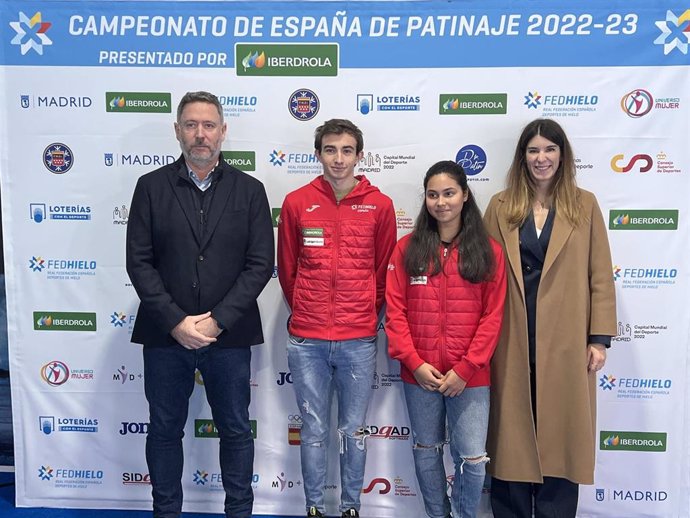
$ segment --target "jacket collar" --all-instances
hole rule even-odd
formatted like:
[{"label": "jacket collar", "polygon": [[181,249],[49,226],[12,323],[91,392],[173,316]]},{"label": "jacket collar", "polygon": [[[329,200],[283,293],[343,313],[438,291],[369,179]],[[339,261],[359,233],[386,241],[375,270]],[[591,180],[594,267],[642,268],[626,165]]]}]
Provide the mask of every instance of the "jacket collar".
[{"label": "jacket collar", "polygon": [[[499,194],[499,201],[502,203],[498,220],[499,231],[505,244],[505,251],[514,276],[518,283],[523,298],[524,300],[524,288],[521,264],[519,227],[513,227],[508,223],[503,203],[506,201],[505,196]],[[558,211],[556,211],[548,247],[541,276],[542,281],[549,272],[558,257],[561,253],[574,228]]]}]

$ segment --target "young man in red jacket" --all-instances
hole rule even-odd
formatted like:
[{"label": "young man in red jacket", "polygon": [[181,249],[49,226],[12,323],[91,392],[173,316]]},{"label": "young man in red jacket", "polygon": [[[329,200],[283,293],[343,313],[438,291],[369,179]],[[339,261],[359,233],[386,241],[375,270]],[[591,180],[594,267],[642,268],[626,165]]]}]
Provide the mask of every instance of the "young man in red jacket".
[{"label": "young man in red jacket", "polygon": [[358,517],[366,456],[365,440],[368,434],[365,421],[375,367],[378,316],[384,301],[385,282],[388,259],[396,243],[396,224],[392,201],[362,176],[354,176],[355,167],[362,156],[363,133],[349,120],[331,119],[315,131],[315,153],[323,168],[323,174],[301,188],[288,194],[283,204],[278,231],[278,266],[279,280],[292,313],[289,326],[288,362],[303,423],[301,431],[301,462],[308,517],[325,516],[324,495],[327,470],[327,454],[332,388],[336,389],[338,400],[338,432],[340,439],[341,517]]}]

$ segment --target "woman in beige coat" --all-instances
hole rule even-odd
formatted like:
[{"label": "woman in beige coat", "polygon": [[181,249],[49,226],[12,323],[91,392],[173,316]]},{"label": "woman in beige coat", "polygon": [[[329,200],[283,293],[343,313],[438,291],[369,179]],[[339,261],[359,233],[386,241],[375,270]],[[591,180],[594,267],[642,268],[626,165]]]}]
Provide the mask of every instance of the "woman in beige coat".
[{"label": "woman in beige coat", "polygon": [[533,509],[537,517],[575,517],[579,484],[593,484],[596,406],[596,372],[603,367],[611,337],[616,335],[615,297],[610,252],[604,221],[594,194],[576,187],[574,157],[566,135],[558,123],[548,119],[538,119],[526,125],[519,139],[507,181],[507,189],[492,198],[484,217],[489,234],[503,245],[508,261],[508,291],[501,337],[491,364],[491,407],[487,449],[491,460],[487,470],[492,474],[492,509],[496,518],[532,517]]}]

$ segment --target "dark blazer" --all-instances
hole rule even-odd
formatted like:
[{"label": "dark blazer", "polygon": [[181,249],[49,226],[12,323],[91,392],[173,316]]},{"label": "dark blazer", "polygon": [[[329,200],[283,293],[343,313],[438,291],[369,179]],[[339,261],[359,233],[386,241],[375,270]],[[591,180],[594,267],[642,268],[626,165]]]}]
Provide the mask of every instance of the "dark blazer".
[{"label": "dark blazer", "polygon": [[224,330],[218,337],[215,345],[240,347],[263,343],[263,337],[257,298],[272,275],[274,263],[274,237],[270,209],[263,184],[256,179],[226,164],[222,157],[213,173],[214,190],[202,233],[199,210],[195,206],[196,187],[189,177],[184,158],[140,177],[135,188],[128,219],[126,261],[128,274],[141,301],[131,340],[148,346],[165,346],[177,343],[169,333],[185,316],[210,312]]}]

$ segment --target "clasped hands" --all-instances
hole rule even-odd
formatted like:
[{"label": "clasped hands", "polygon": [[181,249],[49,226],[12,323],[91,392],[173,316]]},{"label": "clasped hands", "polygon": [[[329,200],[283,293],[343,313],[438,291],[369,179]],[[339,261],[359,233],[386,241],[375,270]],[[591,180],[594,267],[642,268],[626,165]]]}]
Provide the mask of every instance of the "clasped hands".
[{"label": "clasped hands", "polygon": [[185,318],[170,332],[174,339],[184,347],[188,349],[199,349],[207,346],[216,341],[216,337],[223,331],[212,316],[210,311],[203,314],[197,315],[190,315]]},{"label": "clasped hands", "polygon": [[430,391],[436,391],[447,397],[454,397],[460,394],[466,386],[466,382],[461,378],[451,369],[444,375],[437,369],[428,363],[424,363],[415,370],[413,374],[418,384],[424,389]]}]

